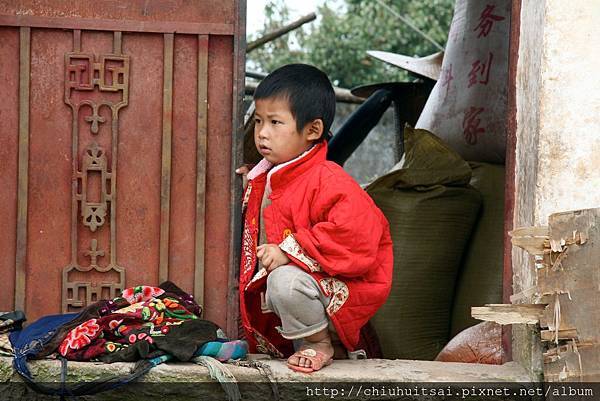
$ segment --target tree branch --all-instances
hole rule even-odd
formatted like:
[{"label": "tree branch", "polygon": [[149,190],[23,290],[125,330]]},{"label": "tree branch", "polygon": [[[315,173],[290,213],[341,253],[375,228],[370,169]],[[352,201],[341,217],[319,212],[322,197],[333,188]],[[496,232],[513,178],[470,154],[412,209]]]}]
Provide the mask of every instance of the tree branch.
[{"label": "tree branch", "polygon": [[254,41],[248,43],[246,51],[248,53],[265,44],[276,39],[301,26],[316,19],[316,15],[314,12],[304,16],[299,19],[276,30],[268,33]]}]

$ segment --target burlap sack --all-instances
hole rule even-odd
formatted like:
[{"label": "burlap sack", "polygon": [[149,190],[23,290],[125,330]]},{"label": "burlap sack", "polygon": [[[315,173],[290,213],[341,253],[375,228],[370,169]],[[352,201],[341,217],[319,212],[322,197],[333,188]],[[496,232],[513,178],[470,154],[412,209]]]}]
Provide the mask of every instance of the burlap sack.
[{"label": "burlap sack", "polygon": [[465,247],[471,233],[481,202],[480,194],[468,185],[471,177],[471,169],[467,163],[432,134],[424,130],[417,130],[407,127],[405,131],[405,156],[398,169],[378,179],[368,186],[367,190],[388,219],[394,246],[394,269],[392,289],[386,304],[380,309],[372,321],[379,337],[384,357],[391,358],[433,360],[449,339],[451,310],[456,279]]},{"label": "burlap sack", "polygon": [[505,170],[503,165],[470,162],[473,173],[470,184],[482,194],[482,206],[472,235],[469,241],[464,259],[458,276],[453,308],[450,334],[452,338],[461,331],[480,322],[471,317],[471,306],[482,306],[487,303],[502,303],[503,278],[503,260],[504,200]]}]

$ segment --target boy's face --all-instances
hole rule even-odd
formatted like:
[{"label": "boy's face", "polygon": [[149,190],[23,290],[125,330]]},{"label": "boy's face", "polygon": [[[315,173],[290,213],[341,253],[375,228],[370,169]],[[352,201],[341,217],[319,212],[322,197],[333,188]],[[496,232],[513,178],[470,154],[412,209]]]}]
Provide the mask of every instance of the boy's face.
[{"label": "boy's face", "polygon": [[[290,110],[287,99],[270,98],[256,100],[254,138],[256,147],[259,153],[268,161],[274,164],[280,164],[296,158],[309,148],[313,141],[317,140],[321,136],[317,129],[315,129],[314,124],[310,123],[299,133],[297,129],[296,120]],[[317,126],[321,120],[317,120]]]}]

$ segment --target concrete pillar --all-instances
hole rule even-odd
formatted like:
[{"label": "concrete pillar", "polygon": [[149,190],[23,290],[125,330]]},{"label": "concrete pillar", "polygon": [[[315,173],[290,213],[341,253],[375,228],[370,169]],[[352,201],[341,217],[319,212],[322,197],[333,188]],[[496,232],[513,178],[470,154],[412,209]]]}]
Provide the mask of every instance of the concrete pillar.
[{"label": "concrete pillar", "polygon": [[[547,225],[549,215],[555,212],[600,207],[600,73],[600,52],[596,51],[600,35],[600,3],[595,0],[580,0],[576,4],[560,0],[521,0],[519,45],[516,78],[516,142],[514,183],[515,193],[514,227]],[[541,373],[541,348],[532,330],[524,327],[513,327],[513,358],[534,372]],[[533,300],[526,292],[536,284],[533,260],[523,251],[513,248],[513,299],[515,303],[529,303]]]}]

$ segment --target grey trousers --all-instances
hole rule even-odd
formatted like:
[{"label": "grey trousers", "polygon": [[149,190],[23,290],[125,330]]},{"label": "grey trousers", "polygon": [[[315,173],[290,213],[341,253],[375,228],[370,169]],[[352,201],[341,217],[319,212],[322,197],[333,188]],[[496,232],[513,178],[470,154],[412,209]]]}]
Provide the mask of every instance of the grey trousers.
[{"label": "grey trousers", "polygon": [[331,326],[325,309],[331,298],[323,294],[317,281],[303,270],[293,265],[283,265],[270,272],[267,278],[267,287],[263,312],[271,311],[278,315],[282,323],[282,327],[277,328],[284,338],[292,340],[304,338]]}]

